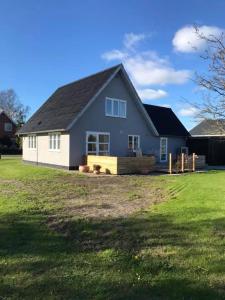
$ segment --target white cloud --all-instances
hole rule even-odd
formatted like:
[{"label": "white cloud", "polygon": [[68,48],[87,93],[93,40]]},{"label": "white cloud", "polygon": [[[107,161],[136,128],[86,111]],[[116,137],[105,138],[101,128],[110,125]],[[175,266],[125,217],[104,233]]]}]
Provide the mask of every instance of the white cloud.
[{"label": "white cloud", "polygon": [[165,97],[168,96],[167,92],[163,90],[159,89],[157,90],[153,89],[149,89],[149,88],[147,89],[143,89],[137,90],[138,93],[141,99],[144,100],[160,99]]},{"label": "white cloud", "polygon": [[179,115],[185,117],[192,117],[197,115],[198,111],[198,109],[192,106],[188,106],[188,107],[180,109],[178,112]]},{"label": "white cloud", "polygon": [[127,56],[126,52],[121,51],[116,49],[109,51],[104,53],[102,56],[102,58],[108,61],[115,60],[121,60],[125,59],[126,55]]},{"label": "white cloud", "polygon": [[191,76],[191,71],[183,69],[179,70],[175,69],[171,64],[168,59],[169,58],[161,57],[154,51],[137,51],[134,46],[140,41],[146,38],[147,36],[142,34],[138,35],[130,34],[125,35],[125,49],[115,49],[109,52],[105,52],[102,56],[102,58],[108,61],[119,60],[123,63],[131,78],[136,86],[162,85],[171,84],[182,84],[188,81]]},{"label": "white cloud", "polygon": [[[172,42],[175,50],[181,52],[186,52],[186,53],[190,52],[201,51],[205,49],[207,45],[207,42],[203,39],[202,39],[196,34],[195,29],[193,26],[185,26],[176,32]],[[200,34],[206,37],[214,36],[218,37],[222,32],[223,30],[217,27],[213,26],[200,26],[199,29],[199,34]]]},{"label": "white cloud", "polygon": [[124,35],[124,38],[123,43],[125,47],[125,48],[129,49],[133,49],[133,47],[137,46],[137,45],[139,42],[144,40],[147,36],[144,34],[140,34],[128,33]]},{"label": "white cloud", "polygon": [[125,67],[128,71],[130,73],[131,77],[137,85],[145,86],[159,84],[157,85],[174,84],[182,84],[188,81],[191,76],[191,72],[188,70],[177,70],[171,66],[168,60],[161,58],[156,54],[151,52],[144,52],[126,57],[123,62],[124,62]]}]

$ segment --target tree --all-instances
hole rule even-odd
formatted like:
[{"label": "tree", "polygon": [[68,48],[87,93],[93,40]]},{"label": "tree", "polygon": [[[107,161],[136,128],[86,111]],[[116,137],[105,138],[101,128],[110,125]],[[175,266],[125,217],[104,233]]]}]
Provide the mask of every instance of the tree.
[{"label": "tree", "polygon": [[218,36],[211,35],[207,36],[201,33],[198,27],[195,27],[195,31],[198,37],[206,42],[207,48],[203,52],[200,57],[207,63],[208,69],[207,74],[200,74],[196,73],[195,81],[203,92],[203,97],[200,103],[195,104],[199,112],[197,117],[204,119],[211,119],[217,121],[217,125],[221,130],[225,130],[224,122],[225,118],[225,32],[223,32]]},{"label": "tree", "polygon": [[0,108],[5,111],[8,116],[19,126],[22,126],[24,123],[26,119],[27,115],[29,111],[29,107],[22,104],[18,98],[18,97],[13,89],[10,89],[6,90],[0,91]]}]

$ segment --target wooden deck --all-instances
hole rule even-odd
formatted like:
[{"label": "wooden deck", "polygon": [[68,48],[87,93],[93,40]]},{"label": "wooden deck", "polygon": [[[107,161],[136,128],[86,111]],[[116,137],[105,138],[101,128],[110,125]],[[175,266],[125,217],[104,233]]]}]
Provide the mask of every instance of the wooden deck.
[{"label": "wooden deck", "polygon": [[126,157],[106,156],[102,156],[88,155],[87,158],[87,164],[90,168],[91,172],[93,170],[93,166],[96,165],[100,165],[101,167],[101,172],[103,172],[109,174],[119,175],[126,174],[146,174],[150,172],[155,170],[155,168],[156,160],[154,156],[132,157]]}]

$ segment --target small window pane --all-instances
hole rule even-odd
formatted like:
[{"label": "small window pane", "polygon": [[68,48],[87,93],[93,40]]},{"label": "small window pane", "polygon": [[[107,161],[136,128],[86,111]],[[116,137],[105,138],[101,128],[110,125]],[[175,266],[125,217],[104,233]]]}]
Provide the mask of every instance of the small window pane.
[{"label": "small window pane", "polygon": [[109,146],[108,144],[99,144],[99,151],[103,151],[108,152]]},{"label": "small window pane", "polygon": [[125,117],[126,115],[126,107],[125,102],[120,101],[119,105],[119,109],[120,115],[121,117]]},{"label": "small window pane", "polygon": [[33,148],[36,148],[36,136],[32,137],[34,138],[33,143]]},{"label": "small window pane", "polygon": [[96,144],[94,143],[89,143],[88,146],[88,152],[96,152]]},{"label": "small window pane", "polygon": [[133,145],[134,150],[137,150],[139,145],[139,142],[138,144],[139,137],[138,136],[134,136],[134,147]]},{"label": "small window pane", "polygon": [[133,148],[133,145],[132,140],[133,142],[132,136],[129,136],[128,139],[128,148],[131,149]]},{"label": "small window pane", "polygon": [[53,149],[56,149],[56,137],[54,133],[53,138]]},{"label": "small window pane", "polygon": [[112,100],[108,99],[106,101],[106,114],[108,115],[112,115],[113,111],[112,113]]},{"label": "small window pane", "polygon": [[60,148],[60,134],[58,134],[57,147],[58,151]]},{"label": "small window pane", "polygon": [[119,116],[119,102],[115,100],[114,102],[113,100],[113,112],[114,116]]},{"label": "small window pane", "polygon": [[105,135],[101,134],[99,136],[99,143],[108,143],[109,141],[109,135]]},{"label": "small window pane", "polygon": [[96,142],[97,138],[95,137],[97,136],[93,134],[89,134],[88,137],[88,142]]}]

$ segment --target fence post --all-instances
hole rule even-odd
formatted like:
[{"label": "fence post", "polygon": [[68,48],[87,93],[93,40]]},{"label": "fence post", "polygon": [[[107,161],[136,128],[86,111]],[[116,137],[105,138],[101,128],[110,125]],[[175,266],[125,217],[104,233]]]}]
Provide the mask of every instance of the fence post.
[{"label": "fence post", "polygon": [[195,168],[196,166],[195,161],[196,157],[194,152],[193,154],[192,161],[192,171],[195,172]]},{"label": "fence post", "polygon": [[181,171],[183,174],[184,170],[184,153],[182,153],[181,156]]},{"label": "fence post", "polygon": [[172,153],[169,153],[169,174],[172,174]]}]

